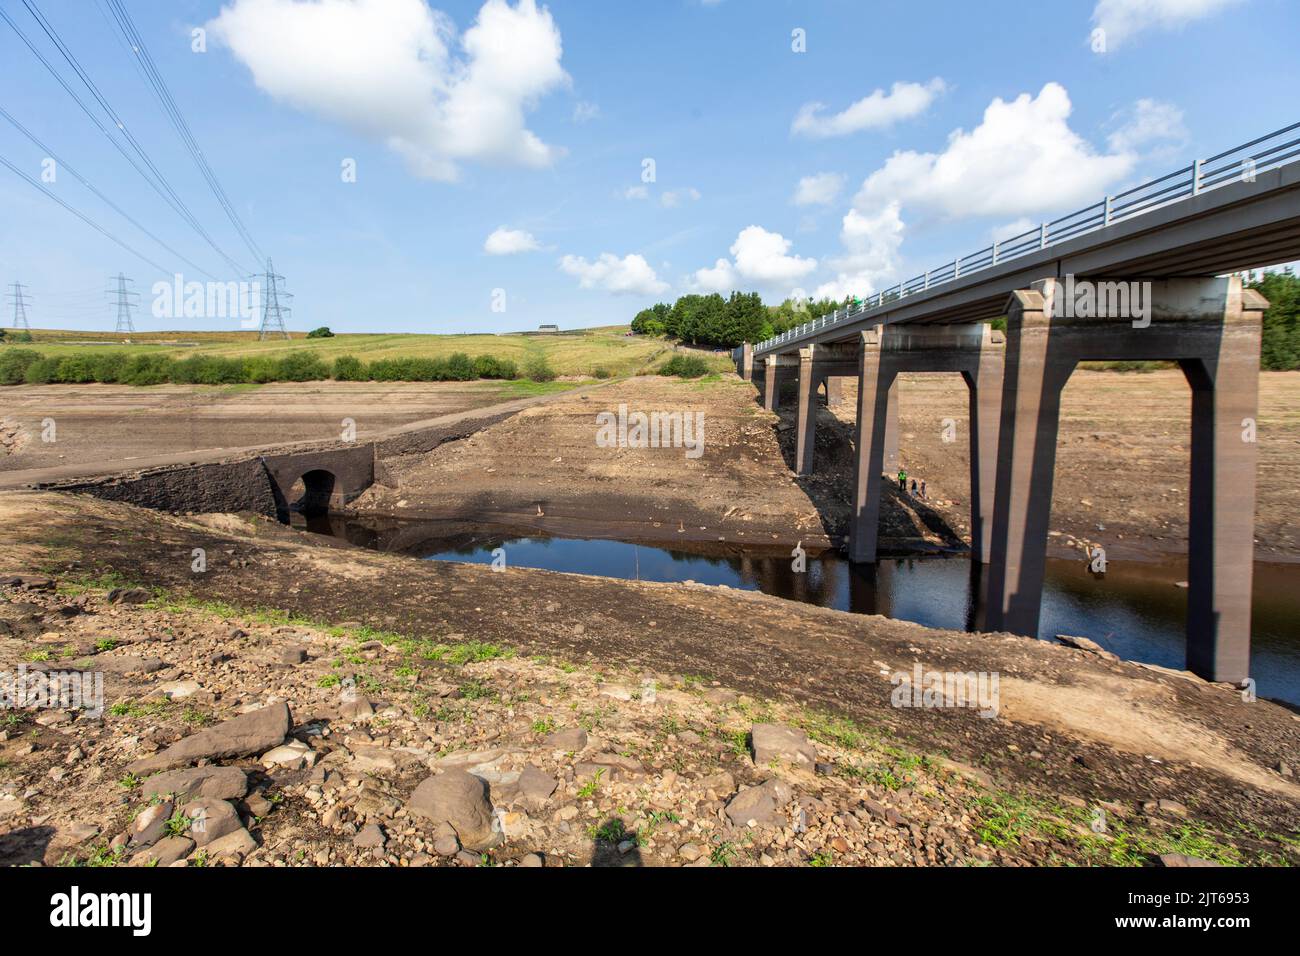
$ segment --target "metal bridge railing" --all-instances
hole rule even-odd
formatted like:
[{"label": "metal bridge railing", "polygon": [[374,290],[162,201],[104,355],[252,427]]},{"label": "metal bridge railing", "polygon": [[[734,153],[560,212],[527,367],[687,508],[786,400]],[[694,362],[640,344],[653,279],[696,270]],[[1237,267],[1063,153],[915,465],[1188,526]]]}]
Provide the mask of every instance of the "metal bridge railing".
[{"label": "metal bridge railing", "polygon": [[1109,195],[1099,202],[995,243],[893,286],[861,301],[777,335],[753,347],[757,354],[837,325],[901,299],[992,267],[1146,213],[1160,207],[1236,181],[1253,181],[1257,173],[1278,167],[1300,157],[1300,122],[1283,128],[1114,195]]}]

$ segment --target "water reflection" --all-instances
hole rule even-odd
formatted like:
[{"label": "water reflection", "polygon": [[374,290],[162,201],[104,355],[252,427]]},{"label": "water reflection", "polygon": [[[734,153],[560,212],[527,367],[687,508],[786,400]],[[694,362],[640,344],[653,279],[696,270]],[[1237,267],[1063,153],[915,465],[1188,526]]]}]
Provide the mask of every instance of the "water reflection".
[{"label": "water reflection", "polygon": [[[765,556],[735,551],[702,554],[616,541],[512,536],[475,530],[448,536],[446,527],[433,523],[363,522],[330,516],[307,519],[307,528],[371,548],[433,559],[490,564],[494,548],[505,547],[508,565],[657,582],[689,581],[759,591],[793,600],[864,614],[879,614],[934,627],[974,631],[982,625],[981,568],[962,557],[887,558],[874,565],[852,565],[837,553],[807,558],[806,573],[795,573],[790,555]],[[1121,657],[1177,668],[1185,665],[1186,589],[1176,585],[1188,577],[1184,557],[1153,562],[1111,561],[1106,575],[1094,575],[1083,561],[1048,560],[1039,635],[1085,635]],[[1257,563],[1255,569],[1252,636],[1252,671],[1260,694],[1300,703],[1300,564]]]}]

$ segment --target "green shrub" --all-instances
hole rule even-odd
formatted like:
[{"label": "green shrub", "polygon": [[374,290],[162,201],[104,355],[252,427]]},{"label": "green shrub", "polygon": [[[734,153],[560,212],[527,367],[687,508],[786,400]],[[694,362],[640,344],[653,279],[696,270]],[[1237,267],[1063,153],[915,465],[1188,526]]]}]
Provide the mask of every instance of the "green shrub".
[{"label": "green shrub", "polygon": [[539,354],[531,357],[527,360],[524,369],[524,376],[533,382],[548,382],[556,379],[556,374],[546,361],[545,357]]},{"label": "green shrub", "polygon": [[598,367],[592,370],[592,376],[597,379],[608,379],[612,377],[610,370],[604,367]]},{"label": "green shrub", "polygon": [[307,338],[323,338],[334,337],[334,333],[327,327],[319,327],[319,328],[312,330],[307,333]]},{"label": "green shrub", "polygon": [[264,356],[245,358],[243,362],[244,369],[243,374],[245,383],[262,384],[281,380],[281,369],[280,364],[277,360]]},{"label": "green shrub", "polygon": [[96,381],[95,374],[91,357],[86,355],[70,355],[58,360],[57,382],[81,384]]},{"label": "green shrub", "polygon": [[355,357],[350,355],[336,357],[333,367],[333,379],[340,381],[364,381],[369,378],[364,363]]},{"label": "green shrub", "polygon": [[513,379],[518,377],[518,368],[512,360],[498,358],[488,355],[480,355],[474,359],[474,377],[482,379]]},{"label": "green shrub", "polygon": [[127,354],[117,352],[109,352],[94,355],[91,361],[94,375],[94,381],[102,383],[117,383],[128,360]]},{"label": "green shrub", "polygon": [[174,363],[172,359],[165,355],[143,354],[130,357],[129,361],[123,366],[119,375],[119,381],[125,384],[144,386],[162,384],[170,381],[171,367]]},{"label": "green shrub", "polygon": [[697,378],[707,374],[710,370],[708,362],[700,356],[678,354],[674,356],[660,368],[659,374],[665,376],[675,376],[683,378]]},{"label": "green shrub", "polygon": [[449,379],[457,381],[468,381],[477,378],[473,362],[467,354],[460,352],[452,354],[447,361],[447,373]]},{"label": "green shrub", "polygon": [[390,359],[381,359],[369,363],[368,369],[370,378],[375,381],[385,382],[401,380],[401,367],[398,361]]},{"label": "green shrub", "polygon": [[25,383],[27,369],[42,358],[41,354],[33,350],[7,348],[0,351],[0,385],[16,385]]},{"label": "green shrub", "polygon": [[26,367],[24,379],[27,384],[46,384],[58,382],[58,373],[59,359],[41,357]]},{"label": "green shrub", "polygon": [[320,356],[313,352],[299,351],[287,354],[278,361],[279,380],[297,382],[321,380],[329,377],[329,371]]}]

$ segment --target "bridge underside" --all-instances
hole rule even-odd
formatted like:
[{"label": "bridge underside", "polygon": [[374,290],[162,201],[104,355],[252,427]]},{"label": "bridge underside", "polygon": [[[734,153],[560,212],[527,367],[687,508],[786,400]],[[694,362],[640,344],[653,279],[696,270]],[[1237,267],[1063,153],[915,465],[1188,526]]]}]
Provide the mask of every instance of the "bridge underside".
[{"label": "bridge underside", "polygon": [[960,372],[970,389],[972,556],[985,564],[983,629],[1038,634],[1054,474],[1061,390],[1079,361],[1175,361],[1182,368],[1192,391],[1187,662],[1189,669],[1211,680],[1239,682],[1248,676],[1255,492],[1254,420],[1257,412],[1261,317],[1268,304],[1236,278],[1176,278],[1152,281],[1146,318],[1062,318],[1050,304],[1065,301],[1063,282],[1041,276],[987,313],[1009,316],[1005,338],[982,323],[953,324],[954,313],[861,329],[852,344],[837,340],[806,345],[795,354],[743,354],[737,363],[762,387],[764,406],[775,411],[783,382],[798,380],[796,471],[806,475],[814,469],[815,397],[821,383],[854,374],[859,387],[855,445],[854,507],[849,546],[852,561],[875,562],[882,485],[891,441],[896,452],[896,385],[899,372]]}]

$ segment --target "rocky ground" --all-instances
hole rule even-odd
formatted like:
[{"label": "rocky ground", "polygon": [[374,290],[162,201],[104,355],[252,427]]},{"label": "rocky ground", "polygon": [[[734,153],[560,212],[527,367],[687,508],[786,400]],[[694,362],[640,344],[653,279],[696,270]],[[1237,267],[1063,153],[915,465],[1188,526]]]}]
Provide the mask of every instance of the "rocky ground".
[{"label": "rocky ground", "polygon": [[[98,718],[69,709],[7,708],[0,720],[0,861],[122,865],[918,865],[1300,863],[1294,766],[1300,754],[1300,718],[1282,707],[1186,676],[1010,635],[969,635],[820,609],[721,588],[633,583],[528,570],[433,564],[355,549],[243,516],[174,517],[73,495],[0,494],[5,572],[0,590],[0,672],[85,670],[104,674],[105,712]],[[993,718],[956,706],[898,707],[891,677],[921,664],[926,670],[999,672],[1000,708]],[[205,570],[193,569],[194,548],[208,556]]]}]

